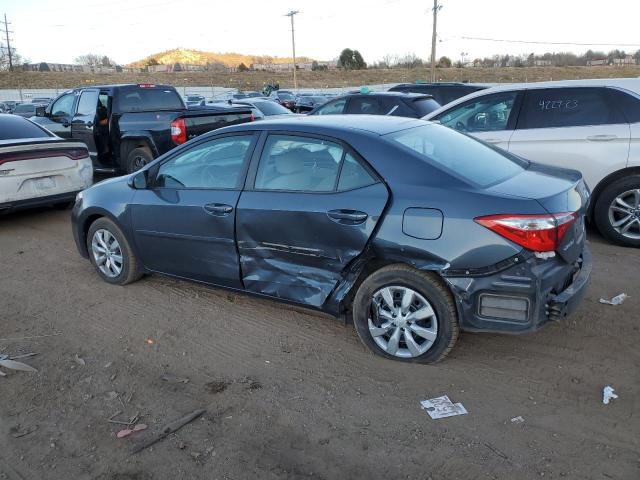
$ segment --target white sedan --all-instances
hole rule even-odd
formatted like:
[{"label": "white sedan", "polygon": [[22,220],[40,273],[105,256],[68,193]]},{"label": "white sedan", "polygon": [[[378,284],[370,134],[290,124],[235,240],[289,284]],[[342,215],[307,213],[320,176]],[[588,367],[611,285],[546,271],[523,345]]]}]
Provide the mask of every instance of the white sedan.
[{"label": "white sedan", "polygon": [[0,212],[21,208],[44,205],[65,204],[72,202],[76,194],[92,184],[93,176],[93,166],[85,143],[65,141],[47,130],[20,116],[0,114]]},{"label": "white sedan", "polygon": [[581,171],[592,193],[589,217],[605,237],[621,245],[640,247],[640,79],[591,79],[503,85],[476,92],[456,100],[425,116],[425,120],[436,121],[532,161]]}]

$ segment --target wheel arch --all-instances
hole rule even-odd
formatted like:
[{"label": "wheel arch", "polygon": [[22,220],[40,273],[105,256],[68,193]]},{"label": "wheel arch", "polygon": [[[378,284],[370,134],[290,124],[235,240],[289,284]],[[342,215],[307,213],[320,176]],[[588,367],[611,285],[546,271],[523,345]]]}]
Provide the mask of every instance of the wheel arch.
[{"label": "wheel arch", "polygon": [[126,170],[126,163],[129,153],[136,148],[145,148],[149,149],[154,159],[158,157],[159,155],[158,149],[152,137],[141,133],[133,133],[124,135],[121,139],[119,156],[120,154],[119,163],[121,168]]},{"label": "wheel arch", "polygon": [[594,219],[595,206],[601,194],[611,183],[631,175],[640,175],[640,166],[635,166],[631,167],[628,167],[611,173],[601,180],[591,192],[591,200],[589,205],[588,218],[592,222]]},{"label": "wheel arch", "polygon": [[118,226],[118,220],[108,211],[100,209],[94,209],[87,213],[82,219],[79,225],[80,227],[78,233],[81,241],[79,246],[82,248],[82,252],[88,257],[89,253],[87,247],[87,241],[89,229],[93,223],[101,218],[107,218],[114,222]]}]

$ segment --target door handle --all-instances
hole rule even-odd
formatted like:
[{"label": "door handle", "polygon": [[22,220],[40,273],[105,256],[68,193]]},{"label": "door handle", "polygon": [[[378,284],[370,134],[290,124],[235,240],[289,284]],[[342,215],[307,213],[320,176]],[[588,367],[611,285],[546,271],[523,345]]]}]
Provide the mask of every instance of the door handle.
[{"label": "door handle", "polygon": [[610,141],[619,138],[615,135],[610,135],[602,134],[600,135],[594,135],[588,136],[585,138],[589,141]]},{"label": "door handle", "polygon": [[346,209],[338,209],[327,212],[328,217],[340,224],[354,225],[363,223],[368,217],[366,213],[361,211]]},{"label": "door handle", "polygon": [[213,215],[220,216],[225,216],[233,211],[233,207],[230,205],[218,203],[210,203],[212,204],[207,204],[203,207],[206,212]]}]

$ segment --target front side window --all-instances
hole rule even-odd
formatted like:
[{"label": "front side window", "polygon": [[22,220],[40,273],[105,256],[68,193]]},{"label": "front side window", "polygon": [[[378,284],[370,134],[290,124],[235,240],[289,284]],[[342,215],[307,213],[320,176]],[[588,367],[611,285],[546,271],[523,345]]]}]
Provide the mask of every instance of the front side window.
[{"label": "front side window", "polygon": [[470,100],[454,107],[444,112],[435,118],[440,121],[441,124],[459,131],[466,132],[498,131],[507,129],[510,116],[515,103],[517,92],[505,92],[501,93],[483,96]]},{"label": "front side window", "polygon": [[325,115],[340,114],[344,113],[346,102],[346,98],[341,98],[343,99],[338,99],[328,103],[324,105],[315,111],[314,114],[319,115]]},{"label": "front side window", "polygon": [[428,124],[423,126],[408,129],[386,135],[386,137],[417,154],[423,159],[440,169],[471,184],[486,187],[505,180],[523,171],[526,163],[519,163],[497,150],[492,148],[469,136],[460,134],[448,128],[435,124]]},{"label": "front side window", "polygon": [[385,114],[388,112],[383,112],[380,104],[376,98],[370,97],[355,97],[351,99],[348,108],[347,113],[352,114],[365,114],[380,115]]},{"label": "front side window", "polygon": [[334,191],[340,165],[343,155],[343,149],[339,144],[325,140],[298,136],[276,135],[270,135],[264,147],[256,175],[255,188],[261,190],[280,190],[310,192],[327,192]]},{"label": "front side window", "polygon": [[621,114],[613,103],[608,100],[605,89],[599,88],[559,88],[555,89],[535,89],[527,91],[518,123],[517,129],[550,128],[624,123]]},{"label": "front side window", "polygon": [[226,137],[212,140],[194,147],[181,153],[160,166],[156,177],[155,186],[161,188],[190,189],[234,189],[238,187],[248,151],[252,141],[252,136]]},{"label": "front side window", "polygon": [[75,97],[75,93],[69,93],[64,95],[57,100],[53,104],[51,108],[51,116],[55,118],[67,118],[71,116]]}]

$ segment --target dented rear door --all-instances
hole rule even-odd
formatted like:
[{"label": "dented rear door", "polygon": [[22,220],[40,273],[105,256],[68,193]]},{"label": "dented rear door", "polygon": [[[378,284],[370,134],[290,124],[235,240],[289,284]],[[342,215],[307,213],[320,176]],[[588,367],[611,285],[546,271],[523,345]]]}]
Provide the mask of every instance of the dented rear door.
[{"label": "dented rear door", "polygon": [[[386,187],[372,172],[369,183],[352,173],[359,167],[352,156],[344,151],[339,162],[347,158],[346,162],[338,167],[341,177],[332,186],[330,191],[319,192],[286,190],[288,178],[295,182],[305,175],[304,168],[315,173],[325,167],[315,146],[311,146],[312,154],[306,155],[304,147],[290,149],[290,162],[283,177],[278,179],[275,167],[271,174],[269,163],[282,154],[282,148],[273,155],[273,149],[269,153],[269,145],[277,145],[277,141],[267,140],[252,190],[243,190],[238,204],[236,220],[236,235],[240,259],[242,281],[247,290],[320,308],[340,279],[344,268],[363,251],[386,205],[388,194]],[[327,146],[338,159],[335,148],[331,143],[319,142],[323,146]],[[274,178],[260,182],[261,170]],[[296,161],[307,165],[296,170]]]}]

